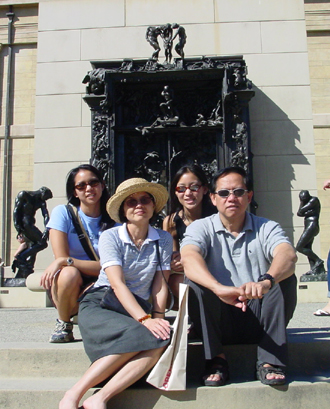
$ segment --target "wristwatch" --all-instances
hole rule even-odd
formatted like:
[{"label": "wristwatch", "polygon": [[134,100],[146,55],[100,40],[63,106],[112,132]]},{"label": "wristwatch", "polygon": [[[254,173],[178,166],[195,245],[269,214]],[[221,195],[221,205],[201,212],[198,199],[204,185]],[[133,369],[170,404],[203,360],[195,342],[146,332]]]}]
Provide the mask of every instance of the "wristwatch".
[{"label": "wristwatch", "polygon": [[271,284],[270,290],[275,284],[275,280],[273,276],[267,273],[265,274],[264,274],[260,276],[259,275],[258,282],[259,282],[267,280],[270,280]]},{"label": "wristwatch", "polygon": [[74,260],[70,257],[68,259],[67,257],[66,263],[67,261],[67,266],[72,266],[74,264]]}]

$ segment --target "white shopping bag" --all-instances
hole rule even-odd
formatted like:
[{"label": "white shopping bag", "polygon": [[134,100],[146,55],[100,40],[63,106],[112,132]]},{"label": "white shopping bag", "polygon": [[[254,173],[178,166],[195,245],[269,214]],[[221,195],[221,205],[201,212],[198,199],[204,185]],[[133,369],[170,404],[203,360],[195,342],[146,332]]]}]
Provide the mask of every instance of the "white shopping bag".
[{"label": "white shopping bag", "polygon": [[170,344],[152,370],[147,379],[147,382],[159,389],[170,391],[186,390],[186,372],[188,324],[188,293],[189,287],[185,284],[180,284],[179,295],[179,308],[178,313],[173,325],[173,329],[172,338]]}]

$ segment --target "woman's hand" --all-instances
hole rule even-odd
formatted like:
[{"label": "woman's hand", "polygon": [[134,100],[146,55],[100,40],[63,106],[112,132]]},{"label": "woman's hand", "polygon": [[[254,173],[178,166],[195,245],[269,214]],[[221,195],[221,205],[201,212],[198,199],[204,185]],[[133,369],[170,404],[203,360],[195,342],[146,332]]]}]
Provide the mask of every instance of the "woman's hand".
[{"label": "woman's hand", "polygon": [[170,265],[172,270],[176,272],[183,272],[183,267],[181,263],[181,256],[179,251],[174,251],[172,254],[172,258],[171,263]]},{"label": "woman's hand", "polygon": [[143,325],[147,327],[154,336],[159,339],[160,338],[164,340],[166,340],[170,338],[170,330],[171,332],[170,324],[167,320],[159,318],[149,318],[143,322]]},{"label": "woman's hand", "polygon": [[46,289],[46,291],[50,289],[54,278],[57,272],[61,270],[64,265],[65,267],[66,263],[66,258],[64,257],[60,257],[56,259],[46,268],[46,269],[41,277],[40,281],[40,285]]}]

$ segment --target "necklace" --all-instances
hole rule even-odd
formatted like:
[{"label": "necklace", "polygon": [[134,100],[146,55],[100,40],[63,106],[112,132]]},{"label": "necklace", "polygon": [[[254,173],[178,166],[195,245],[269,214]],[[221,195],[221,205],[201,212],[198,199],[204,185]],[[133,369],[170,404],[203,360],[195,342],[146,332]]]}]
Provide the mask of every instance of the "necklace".
[{"label": "necklace", "polygon": [[147,237],[143,238],[135,239],[130,232],[129,235],[134,244],[138,250],[140,250],[146,238]]},{"label": "necklace", "polygon": [[146,239],[134,239],[132,238],[133,241],[138,250],[140,250],[145,240]]}]

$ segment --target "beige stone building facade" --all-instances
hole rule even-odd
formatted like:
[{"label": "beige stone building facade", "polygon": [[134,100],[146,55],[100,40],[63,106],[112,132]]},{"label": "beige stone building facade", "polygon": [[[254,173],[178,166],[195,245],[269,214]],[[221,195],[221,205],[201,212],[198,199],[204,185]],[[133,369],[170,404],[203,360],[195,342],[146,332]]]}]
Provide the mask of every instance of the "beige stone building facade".
[{"label": "beige stone building facade", "polygon": [[[90,61],[121,60],[125,58],[148,59],[153,50],[144,38],[147,26],[176,22],[184,26],[188,36],[185,51],[186,57],[242,55],[248,67],[248,74],[256,94],[250,104],[251,137],[254,160],[255,197],[259,205],[258,214],[277,220],[283,226],[295,244],[303,231],[303,219],[296,216],[299,203],[299,191],[306,188],[313,195],[318,195],[322,203],[321,232],[313,247],[323,259],[327,255],[330,217],[330,192],[322,192],[322,181],[330,175],[330,167],[328,163],[330,114],[329,1],[280,0],[276,1],[256,0],[240,0],[189,0],[73,0],[15,1],[0,1],[0,40],[2,44],[0,65],[1,90],[0,147],[1,153],[0,190],[3,184],[3,167],[5,128],[7,65],[7,31],[9,7],[13,5],[15,34],[14,43],[15,64],[13,70],[14,84],[11,101],[7,205],[6,258],[7,265],[15,248],[15,232],[10,218],[16,193],[23,189],[36,189],[45,184],[52,189],[55,198],[48,202],[50,210],[56,205],[65,201],[65,176],[70,169],[80,163],[88,162],[90,157],[90,110],[83,100],[85,89],[82,79],[91,67]],[[37,269],[42,270],[53,257],[49,248],[38,256]],[[297,271],[299,276],[308,269],[307,259],[300,255]]]},{"label": "beige stone building facade", "polygon": [[[1,103],[0,114],[0,185],[1,193],[0,197],[2,238],[2,253],[6,252],[5,258],[11,260],[10,256],[17,247],[16,232],[12,224],[13,203],[16,195],[20,190],[33,190],[34,164],[34,130],[36,79],[38,23],[38,4],[18,4],[11,8],[3,3],[10,2],[0,2],[0,99]],[[14,12],[13,18],[11,39],[8,38],[8,30],[11,18],[7,13]],[[11,63],[8,62],[11,53]],[[10,78],[7,76],[10,69]]]},{"label": "beige stone building facade", "polygon": [[320,222],[320,227],[321,257],[326,259],[330,244],[330,196],[329,191],[324,191],[322,187],[324,181],[330,178],[330,69],[330,1],[307,1],[305,3],[306,28],[307,34],[311,87],[314,134],[315,157],[317,185],[317,195],[321,201],[322,207]]}]

